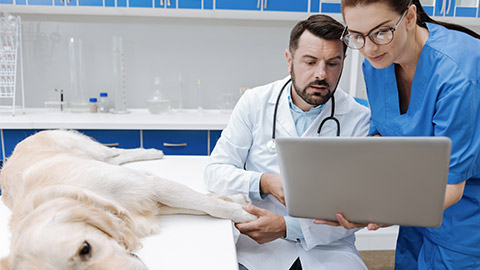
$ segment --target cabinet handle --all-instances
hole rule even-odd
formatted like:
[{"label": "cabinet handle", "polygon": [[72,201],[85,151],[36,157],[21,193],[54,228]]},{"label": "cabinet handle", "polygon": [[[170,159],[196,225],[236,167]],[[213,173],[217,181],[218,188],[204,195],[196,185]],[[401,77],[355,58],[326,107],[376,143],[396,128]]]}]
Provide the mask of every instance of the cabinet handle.
[{"label": "cabinet handle", "polygon": [[119,143],[101,143],[105,146],[110,147],[118,147],[119,145]]},{"label": "cabinet handle", "polygon": [[448,6],[447,4],[448,7],[446,12],[445,15],[449,14],[451,6],[451,0],[448,0]]},{"label": "cabinet handle", "polygon": [[268,8],[267,7],[268,0],[263,0],[265,1],[264,6],[264,10]]},{"label": "cabinet handle", "polygon": [[440,9],[440,14],[444,14],[445,13],[445,9],[446,3],[447,0],[443,0],[442,2],[441,11]]},{"label": "cabinet handle", "polygon": [[257,9],[260,9],[260,4],[261,0],[258,0],[257,3]]},{"label": "cabinet handle", "polygon": [[168,147],[186,147],[187,145],[187,143],[181,143],[177,144],[171,143],[163,143],[163,146]]}]

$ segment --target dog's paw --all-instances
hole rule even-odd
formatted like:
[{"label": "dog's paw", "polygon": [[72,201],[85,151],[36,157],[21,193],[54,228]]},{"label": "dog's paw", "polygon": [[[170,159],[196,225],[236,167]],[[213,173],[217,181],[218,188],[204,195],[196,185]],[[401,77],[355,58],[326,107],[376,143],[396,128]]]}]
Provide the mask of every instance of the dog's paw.
[{"label": "dog's paw", "polygon": [[164,157],[164,153],[160,150],[151,148],[149,149],[144,149],[143,156],[146,160],[150,160],[161,159]]},{"label": "dog's paw", "polygon": [[258,217],[254,215],[249,213],[246,211],[242,209],[239,209],[241,210],[237,212],[239,213],[236,213],[234,218],[231,219],[235,222],[233,223],[238,223],[249,222],[257,219]]},{"label": "dog's paw", "polygon": [[213,194],[213,196],[214,196],[225,201],[237,203],[241,205],[247,205],[251,204],[251,201],[249,197],[245,195],[241,194],[227,195],[217,195]]}]

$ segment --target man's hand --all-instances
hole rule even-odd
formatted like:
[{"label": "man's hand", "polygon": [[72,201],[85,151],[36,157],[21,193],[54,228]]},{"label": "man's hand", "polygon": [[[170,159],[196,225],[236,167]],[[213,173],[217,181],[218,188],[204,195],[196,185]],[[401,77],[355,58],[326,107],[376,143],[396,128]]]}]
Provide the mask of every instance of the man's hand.
[{"label": "man's hand", "polygon": [[265,173],[261,176],[260,183],[260,192],[263,194],[270,194],[272,195],[279,201],[284,205],[285,205],[284,191],[280,175],[278,174]]},{"label": "man's hand", "polygon": [[263,244],[274,240],[286,236],[286,224],[284,218],[272,212],[265,209],[259,208],[253,205],[243,206],[244,210],[258,217],[258,219],[250,222],[242,223],[237,223],[236,228],[243,234],[247,235],[258,243]]}]

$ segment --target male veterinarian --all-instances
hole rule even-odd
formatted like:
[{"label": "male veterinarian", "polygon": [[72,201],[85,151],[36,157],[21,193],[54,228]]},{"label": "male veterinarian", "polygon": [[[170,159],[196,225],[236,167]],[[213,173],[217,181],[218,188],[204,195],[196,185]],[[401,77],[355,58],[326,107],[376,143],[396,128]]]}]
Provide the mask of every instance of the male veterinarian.
[{"label": "male veterinarian", "polygon": [[[367,269],[354,246],[354,231],[326,225],[314,225],[313,220],[292,218],[287,216],[281,180],[272,138],[291,137],[334,136],[339,132],[339,136],[366,136],[369,128],[370,113],[367,108],[359,104],[337,86],[343,69],[346,47],[339,39],[345,27],[326,15],[314,15],[299,23],[291,30],[289,49],[285,52],[290,77],[246,91],[236,105],[229,122],[215,148],[205,171],[205,181],[209,191],[226,194],[239,193],[248,194],[254,205],[247,207],[247,211],[258,216],[258,220],[246,223],[235,224],[241,234],[237,244],[238,259],[240,269],[258,270],[299,269]],[[322,121],[332,113],[332,95],[334,96],[335,108],[334,115],[341,125],[337,126],[335,121],[327,121],[317,136],[317,131]]]}]

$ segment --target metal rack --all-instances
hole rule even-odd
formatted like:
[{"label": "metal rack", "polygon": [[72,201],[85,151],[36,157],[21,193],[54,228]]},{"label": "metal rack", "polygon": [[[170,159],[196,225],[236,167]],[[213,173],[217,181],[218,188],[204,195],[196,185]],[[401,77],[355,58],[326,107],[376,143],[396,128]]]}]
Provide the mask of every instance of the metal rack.
[{"label": "metal rack", "polygon": [[[21,18],[18,16],[11,16],[8,12],[4,12],[4,16],[0,18],[0,101],[6,100],[11,100],[11,105],[0,105],[0,109],[5,110],[11,110],[12,116],[15,116],[16,102],[16,92],[17,82],[20,82],[21,86],[21,97],[22,95],[21,106],[22,112],[24,113],[25,104],[23,74],[22,44],[21,33]],[[18,72],[20,76],[20,81],[18,80],[17,76]]]}]

